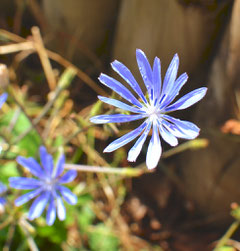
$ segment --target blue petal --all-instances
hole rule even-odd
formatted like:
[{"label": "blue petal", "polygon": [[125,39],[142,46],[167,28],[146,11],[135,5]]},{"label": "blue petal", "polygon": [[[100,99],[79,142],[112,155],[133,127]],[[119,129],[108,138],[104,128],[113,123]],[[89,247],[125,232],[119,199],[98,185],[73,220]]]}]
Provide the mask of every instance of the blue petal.
[{"label": "blue petal", "polygon": [[179,93],[179,92],[183,86],[187,81],[188,80],[188,76],[187,73],[183,73],[183,74],[179,76],[175,82],[173,87],[171,91],[168,94],[162,101],[161,99],[160,108],[161,109],[165,107],[171,103]]},{"label": "blue petal", "polygon": [[162,150],[159,135],[158,131],[157,122],[155,121],[153,121],[153,131],[151,139],[148,147],[146,159],[146,164],[148,169],[154,169],[157,165],[161,156]]},{"label": "blue petal", "polygon": [[63,202],[60,196],[58,196],[56,197],[57,201],[57,213],[59,220],[63,221],[66,217],[66,210],[64,206]]},{"label": "blue petal", "polygon": [[46,206],[49,200],[50,196],[50,192],[46,191],[48,192],[43,192],[40,196],[35,199],[30,208],[28,216],[29,220],[32,220],[36,218],[40,217]]},{"label": "blue petal", "polygon": [[126,104],[120,101],[113,99],[101,96],[98,96],[99,99],[103,102],[111,105],[121,109],[135,113],[145,113],[144,111],[140,110],[140,109]]},{"label": "blue petal", "polygon": [[38,195],[42,192],[42,191],[41,187],[40,189],[37,189],[29,192],[19,197],[15,200],[15,204],[16,206],[20,206],[25,203],[32,199]]},{"label": "blue petal", "polygon": [[58,190],[59,190],[62,196],[65,200],[68,203],[72,205],[75,205],[77,202],[77,196],[71,192],[71,190],[63,186],[58,186]]},{"label": "blue petal", "polygon": [[0,184],[0,194],[4,193],[5,191],[6,193],[7,188],[1,181]]},{"label": "blue petal", "polygon": [[141,151],[143,145],[148,135],[151,128],[152,123],[149,119],[147,122],[147,125],[144,131],[137,141],[135,143],[131,149],[129,150],[128,155],[128,161],[133,162],[135,162]]},{"label": "blue petal", "polygon": [[157,121],[159,122],[158,125],[160,134],[164,141],[166,142],[172,146],[176,146],[178,143],[178,141],[176,137],[168,130],[160,123],[162,122]]},{"label": "blue petal", "polygon": [[76,177],[77,175],[77,171],[75,170],[70,170],[64,174],[59,180],[59,183],[65,184],[66,183],[72,182]]},{"label": "blue petal", "polygon": [[0,109],[5,102],[6,102],[8,95],[7,93],[3,93],[0,97]]},{"label": "blue petal", "polygon": [[199,88],[185,95],[177,101],[171,105],[166,108],[165,109],[166,112],[168,112],[172,111],[185,109],[191,106],[200,100],[204,97],[207,91],[207,88],[205,87],[201,87],[203,88]]},{"label": "blue petal", "polygon": [[51,224],[52,226],[56,218],[56,210],[54,198],[52,197],[50,200],[49,207],[48,207],[46,219],[47,225],[51,226]]},{"label": "blue petal", "polygon": [[154,100],[155,105],[160,96],[161,92],[161,66],[160,59],[157,57],[155,57],[153,68],[153,86],[154,90],[153,92],[154,96],[153,100],[154,98]]},{"label": "blue petal", "polygon": [[5,199],[1,197],[0,198],[0,205],[4,205],[6,203],[6,199]]},{"label": "blue petal", "polygon": [[143,130],[144,130],[147,125],[147,123],[145,120],[139,127],[132,131],[126,134],[114,141],[110,144],[104,149],[104,152],[111,152],[119,148],[133,140],[138,136],[140,135]]},{"label": "blue petal", "polygon": [[54,171],[55,174],[54,175],[55,178],[61,175],[64,170],[65,159],[65,155],[63,153],[59,158],[57,163],[56,166],[55,170]]},{"label": "blue petal", "polygon": [[19,155],[16,159],[17,162],[21,165],[26,168],[35,176],[41,178],[45,176],[44,173],[43,169],[41,167],[34,158],[30,157],[31,158],[27,158],[20,156]]},{"label": "blue petal", "polygon": [[17,177],[10,177],[9,180],[10,184],[8,185],[13,188],[20,189],[35,189],[42,185],[40,181],[33,178]]},{"label": "blue petal", "polygon": [[181,138],[189,139],[193,139],[197,137],[199,134],[200,129],[194,124],[188,121],[185,121],[177,119],[167,115],[162,115],[163,118],[173,123],[172,126],[170,124],[167,124],[167,121],[162,121],[162,123],[164,123],[169,130],[170,131],[171,131],[174,136]]},{"label": "blue petal", "polygon": [[128,89],[119,82],[116,80],[104,74],[101,74],[99,78],[100,82],[107,86],[113,90],[117,93],[122,97],[131,103],[141,108],[142,106],[142,105],[134,96]]},{"label": "blue petal", "polygon": [[52,176],[52,174],[54,166],[53,159],[51,155],[49,154],[48,153],[45,147],[44,146],[40,146],[39,150],[41,162],[43,167],[44,167],[45,170],[47,175],[50,177]]},{"label": "blue petal", "polygon": [[174,87],[174,84],[176,79],[179,63],[179,58],[177,54],[175,54],[169,66],[165,75],[161,96],[161,100],[168,96],[171,91]]},{"label": "blue petal", "polygon": [[119,114],[116,114],[112,115],[103,115],[95,116],[91,118],[90,119],[91,122],[96,124],[113,123],[121,123],[128,122],[141,119],[147,117],[147,114],[135,115],[129,115]]},{"label": "blue petal", "polygon": [[150,99],[151,101],[153,100],[152,89],[153,91],[152,78],[152,70],[147,58],[143,51],[139,49],[137,49],[136,52],[136,57],[139,69],[140,72],[145,85],[147,90],[149,94]]},{"label": "blue petal", "polygon": [[139,85],[132,74],[130,70],[124,65],[120,62],[116,60],[115,61],[111,63],[111,65],[114,71],[116,71],[131,87],[138,95],[144,102],[146,105],[147,101]]}]

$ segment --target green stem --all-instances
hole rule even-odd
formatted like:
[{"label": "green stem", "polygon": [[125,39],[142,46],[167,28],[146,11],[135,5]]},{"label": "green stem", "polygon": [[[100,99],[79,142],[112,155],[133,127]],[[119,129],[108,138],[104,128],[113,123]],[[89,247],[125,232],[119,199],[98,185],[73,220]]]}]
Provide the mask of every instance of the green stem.
[{"label": "green stem", "polygon": [[208,143],[208,140],[206,139],[194,139],[196,140],[191,140],[181,144],[178,146],[167,151],[162,154],[162,158],[167,158],[174,155],[189,149],[198,149],[207,147]]},{"label": "green stem", "polygon": [[220,247],[224,246],[234,233],[236,231],[240,224],[240,221],[236,221],[232,223],[232,224],[227,231],[218,242],[214,250],[215,251],[217,251]]},{"label": "green stem", "polygon": [[136,177],[140,176],[146,172],[148,171],[143,169],[137,168],[121,168],[107,167],[91,166],[85,165],[69,164],[65,164],[65,168],[68,169],[85,172],[92,172],[110,174],[114,174],[131,177]]}]

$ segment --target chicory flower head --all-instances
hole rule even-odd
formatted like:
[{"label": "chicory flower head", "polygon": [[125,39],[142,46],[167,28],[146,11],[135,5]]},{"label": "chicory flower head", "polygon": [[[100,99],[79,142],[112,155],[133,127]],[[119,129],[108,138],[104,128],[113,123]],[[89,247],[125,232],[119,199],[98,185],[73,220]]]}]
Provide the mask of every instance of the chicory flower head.
[{"label": "chicory flower head", "polygon": [[5,192],[7,191],[7,187],[1,182],[0,183],[0,206],[3,206],[6,202],[6,201],[4,197],[2,197]]},{"label": "chicory flower head", "polygon": [[126,134],[114,141],[105,148],[104,152],[111,152],[119,148],[140,136],[128,153],[128,161],[135,162],[152,127],[152,135],[148,147],[146,159],[146,164],[149,170],[156,167],[161,156],[162,150],[159,134],[161,135],[162,139],[172,146],[175,146],[179,143],[177,138],[192,139],[196,138],[199,134],[200,129],[194,124],[190,122],[174,118],[166,114],[174,111],[188,108],[200,100],[205,96],[207,89],[204,87],[196,89],[182,97],[178,100],[173,102],[181,89],[188,79],[186,72],[176,78],[179,64],[179,56],[175,54],[168,68],[162,84],[161,75],[161,66],[159,57],[155,57],[153,67],[151,67],[146,56],[142,50],[136,49],[136,55],[137,63],[149,97],[145,97],[139,85],[128,68],[120,62],[116,60],[111,64],[112,68],[116,72],[125,80],[135,93],[133,93],[118,81],[102,73],[99,78],[100,82],[119,94],[124,99],[132,105],[118,100],[100,96],[97,97],[102,101],[106,103],[130,112],[135,113],[134,115],[119,114],[109,115],[101,115],[90,118],[90,121],[97,124],[112,123],[121,123],[144,119],[144,122],[134,130]]},{"label": "chicory flower head", "polygon": [[70,170],[63,175],[65,160],[65,156],[63,155],[60,156],[54,169],[54,165],[52,156],[48,153],[45,147],[41,146],[39,150],[41,162],[41,166],[33,157],[27,158],[21,156],[17,157],[17,162],[21,165],[28,169],[36,178],[18,177],[12,177],[9,179],[10,185],[13,188],[25,190],[33,190],[19,197],[15,201],[15,205],[19,206],[25,203],[34,198],[35,198],[30,208],[28,218],[32,220],[39,217],[47,206],[47,211],[46,220],[48,225],[52,225],[54,223],[56,216],[56,211],[58,216],[59,220],[64,220],[66,216],[66,210],[62,198],[68,203],[72,205],[77,204],[77,197],[67,188],[62,185],[70,182],[74,180],[77,174],[76,170]]}]

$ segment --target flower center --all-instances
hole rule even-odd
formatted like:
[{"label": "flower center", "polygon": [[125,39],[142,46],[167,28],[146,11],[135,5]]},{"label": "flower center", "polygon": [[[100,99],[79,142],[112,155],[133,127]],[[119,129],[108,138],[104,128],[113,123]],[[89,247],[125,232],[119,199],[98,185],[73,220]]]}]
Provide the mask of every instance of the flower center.
[{"label": "flower center", "polygon": [[57,180],[55,179],[45,179],[44,181],[43,179],[42,185],[43,189],[47,191],[51,191],[55,190],[55,187],[57,183]]},{"label": "flower center", "polygon": [[159,113],[160,115],[160,110],[158,109],[159,108],[153,105],[148,105],[147,110],[146,108],[146,112],[149,116],[150,117],[158,117]]}]

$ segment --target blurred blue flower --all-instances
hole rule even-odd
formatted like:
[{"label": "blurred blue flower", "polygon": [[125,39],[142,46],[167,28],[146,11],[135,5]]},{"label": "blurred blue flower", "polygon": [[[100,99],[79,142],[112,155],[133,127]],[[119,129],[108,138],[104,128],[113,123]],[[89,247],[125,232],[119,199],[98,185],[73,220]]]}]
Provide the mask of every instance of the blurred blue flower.
[{"label": "blurred blue flower", "polygon": [[7,187],[3,184],[0,182],[0,205],[3,206],[6,202],[5,198],[3,197],[2,197],[5,192],[7,191]]},{"label": "blurred blue flower", "polygon": [[[7,93],[3,93],[0,97],[0,108],[2,108],[2,105],[6,102],[8,95]],[[2,151],[2,146],[0,146],[0,154]]]},{"label": "blurred blue flower", "polygon": [[62,198],[69,204],[73,205],[77,203],[77,197],[69,189],[62,185],[70,182],[74,180],[77,174],[76,170],[70,170],[63,175],[65,160],[65,156],[63,155],[60,156],[56,165],[54,169],[53,157],[47,152],[45,147],[41,146],[39,149],[41,162],[42,166],[41,167],[34,158],[17,157],[17,162],[21,165],[28,169],[36,178],[17,177],[13,177],[9,178],[10,187],[18,189],[27,190],[31,189],[33,190],[19,197],[15,201],[15,205],[19,206],[25,203],[34,198],[35,198],[30,208],[28,216],[30,220],[40,217],[46,206],[47,210],[46,220],[48,225],[52,225],[54,223],[57,213],[59,220],[64,220],[66,216],[66,210],[64,206]]},{"label": "blurred blue flower", "polygon": [[3,104],[4,104],[7,99],[8,95],[7,93],[3,93],[0,97],[0,108],[1,108]]},{"label": "blurred blue flower", "polygon": [[[3,104],[4,104],[7,99],[8,95],[7,93],[3,93],[0,97],[0,108],[1,108]],[[2,150],[2,146],[0,146],[0,154]]]},{"label": "blurred blue flower", "polygon": [[128,122],[141,119],[145,119],[143,123],[134,130],[124,135],[110,144],[105,148],[104,152],[111,152],[119,148],[140,136],[134,145],[130,150],[128,154],[128,161],[136,161],[136,160],[149,133],[152,127],[152,134],[147,152],[146,163],[148,169],[152,169],[156,167],[161,156],[162,150],[160,141],[159,132],[164,141],[175,147],[179,143],[177,138],[192,139],[196,138],[199,134],[200,129],[194,124],[190,122],[176,119],[166,114],[170,112],[187,108],[200,100],[205,96],[207,89],[206,87],[199,88],[185,95],[178,100],[172,103],[187,80],[188,76],[185,72],[176,79],[179,63],[179,56],[175,54],[168,68],[162,84],[161,77],[161,67],[159,58],[155,57],[152,69],[144,52],[137,48],[136,53],[137,63],[148,94],[148,98],[145,97],[139,85],[128,68],[120,62],[116,60],[111,64],[112,68],[123,78],[134,91],[138,98],[127,89],[126,87],[116,80],[102,73],[99,78],[100,82],[119,94],[125,100],[133,105],[129,105],[121,101],[105,97],[97,96],[100,100],[106,103],[136,114],[132,115],[119,114],[109,115],[101,115],[90,118],[90,121],[97,124],[110,123],[119,123]]}]

